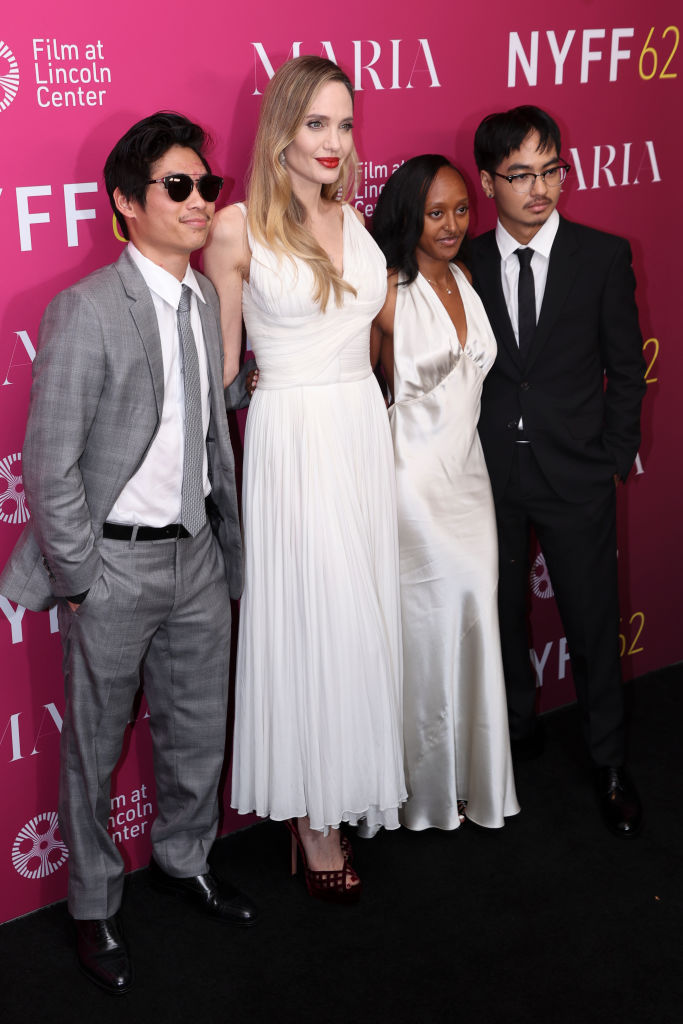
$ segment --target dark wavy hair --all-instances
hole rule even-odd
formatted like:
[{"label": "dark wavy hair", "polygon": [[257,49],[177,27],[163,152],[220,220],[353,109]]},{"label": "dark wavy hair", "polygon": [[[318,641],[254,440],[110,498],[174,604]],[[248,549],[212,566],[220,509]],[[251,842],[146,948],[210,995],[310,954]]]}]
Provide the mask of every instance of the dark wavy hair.
[{"label": "dark wavy hair", "polygon": [[478,169],[493,174],[504,159],[513,151],[520,148],[530,133],[537,132],[539,136],[539,150],[544,151],[549,145],[554,145],[559,156],[561,149],[561,135],[559,127],[552,117],[540,108],[530,105],[521,105],[505,112],[493,113],[484,118],[476,130],[474,140],[474,155]]},{"label": "dark wavy hair", "polygon": [[201,127],[180,114],[170,111],[160,111],[135,123],[116,144],[107,158],[104,169],[105,184],[111,205],[123,237],[128,239],[129,235],[125,219],[115,207],[114,192],[117,187],[125,198],[135,200],[144,208],[151,166],[171,148],[176,145],[192,149],[202,161],[208,173],[211,169],[202,152],[211,140]]},{"label": "dark wavy hair", "polygon": [[[405,277],[404,284],[410,284],[416,279],[418,272],[416,249],[424,230],[424,217],[427,194],[439,170],[445,167],[451,168],[463,177],[462,173],[446,157],[436,154],[424,154],[409,159],[392,174],[378,198],[373,217],[372,227],[375,240],[385,256],[389,269],[402,272]],[[456,257],[462,261],[465,238]]]}]

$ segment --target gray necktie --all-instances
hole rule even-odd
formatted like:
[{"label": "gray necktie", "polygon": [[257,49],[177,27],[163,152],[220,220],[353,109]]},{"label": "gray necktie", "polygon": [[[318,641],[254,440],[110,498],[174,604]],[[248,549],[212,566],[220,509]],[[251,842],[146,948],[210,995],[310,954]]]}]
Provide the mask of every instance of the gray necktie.
[{"label": "gray necktie", "polygon": [[524,359],[530,350],[536,327],[536,311],[534,277],[531,268],[531,260],[535,250],[528,248],[520,248],[514,251],[518,258],[520,266],[518,285],[518,330],[520,355]]},{"label": "gray necktie", "polygon": [[183,471],[181,509],[181,523],[192,536],[196,536],[206,522],[205,501],[203,487],[203,467],[204,441],[202,421],[201,395],[198,356],[190,318],[191,289],[183,283],[177,313],[178,329],[182,350],[185,408]]}]

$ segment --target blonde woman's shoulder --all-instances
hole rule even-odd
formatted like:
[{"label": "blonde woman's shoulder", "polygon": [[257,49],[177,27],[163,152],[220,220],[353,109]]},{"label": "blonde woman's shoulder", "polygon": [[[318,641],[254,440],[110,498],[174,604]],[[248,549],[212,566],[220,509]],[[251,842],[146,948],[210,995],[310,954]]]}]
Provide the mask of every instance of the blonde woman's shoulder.
[{"label": "blonde woman's shoulder", "polygon": [[240,235],[246,232],[246,203],[236,203],[222,208],[215,213],[210,233],[211,238],[215,237],[220,240],[225,240],[236,235]]},{"label": "blonde woman's shoulder", "polygon": [[344,204],[348,205],[362,225],[365,226],[365,218],[362,212],[356,207],[350,204]]},{"label": "blonde woman's shoulder", "polygon": [[234,204],[223,208],[215,214],[208,239],[204,249],[204,265],[209,268],[217,264],[222,272],[228,269],[239,268],[242,273],[247,270],[251,256],[247,232],[246,211],[244,204]]}]

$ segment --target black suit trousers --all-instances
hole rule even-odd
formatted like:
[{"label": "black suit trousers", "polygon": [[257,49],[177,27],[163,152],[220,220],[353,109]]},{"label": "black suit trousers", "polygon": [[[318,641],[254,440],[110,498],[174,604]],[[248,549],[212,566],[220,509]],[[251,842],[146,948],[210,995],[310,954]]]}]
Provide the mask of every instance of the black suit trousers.
[{"label": "black suit trousers", "polygon": [[536,681],[529,655],[529,625],[528,621],[530,530],[533,526],[545,558],[567,639],[573,675],[586,743],[594,764],[620,766],[624,761],[624,709],[618,645],[619,619],[617,576],[616,506],[615,485],[610,479],[588,500],[575,503],[560,498],[545,479],[529,444],[515,444],[512,472],[503,494],[496,499],[500,566],[499,601],[501,636],[511,737],[520,740],[534,729]]}]

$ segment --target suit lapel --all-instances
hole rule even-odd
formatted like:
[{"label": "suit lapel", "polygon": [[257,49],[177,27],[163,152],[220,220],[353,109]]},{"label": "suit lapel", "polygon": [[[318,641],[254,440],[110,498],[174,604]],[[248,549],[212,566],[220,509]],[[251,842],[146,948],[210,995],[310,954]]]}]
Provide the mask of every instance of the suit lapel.
[{"label": "suit lapel", "polygon": [[116,267],[130,302],[130,311],[148,360],[152,379],[158,415],[160,420],[162,412],[164,395],[162,350],[156,313],[149,289],[126,249],[117,262]]},{"label": "suit lapel", "polygon": [[501,279],[501,257],[495,238],[495,232],[490,232],[482,241],[482,253],[477,268],[477,285],[499,347],[503,347],[518,365],[521,365],[520,355],[505,301]]},{"label": "suit lapel", "polygon": [[[235,472],[233,452],[230,442],[223,377],[222,338],[216,312],[210,301],[204,302],[199,301],[198,305],[201,319],[210,389],[210,402],[211,418],[207,440],[215,443],[207,443],[208,469],[214,500],[221,506],[222,514],[226,514],[226,495],[235,493]],[[195,271],[204,295],[208,294],[205,289],[213,287],[207,279]],[[234,511],[228,510],[227,518],[235,523],[238,531],[239,527]]]},{"label": "suit lapel", "polygon": [[[130,302],[130,311],[148,360],[152,379],[158,415],[161,419],[164,396],[163,360],[156,312],[148,287],[127,251],[125,249],[116,264],[116,268]],[[214,311],[208,302],[198,301],[198,305],[204,338],[210,387],[211,414],[215,417],[225,416],[220,346],[221,342]]]},{"label": "suit lapel", "polygon": [[221,339],[218,335],[216,317],[212,308],[208,303],[199,301],[198,304],[206,353],[210,390],[210,400],[211,410],[214,417],[225,415],[225,410],[223,394],[222,368],[220,354]]},{"label": "suit lapel", "polygon": [[529,367],[548,340],[555,324],[562,311],[563,305],[572,286],[579,268],[579,262],[576,258],[578,246],[572,224],[560,217],[560,224],[551,251],[544,295],[538,322],[532,343],[524,367]]}]

